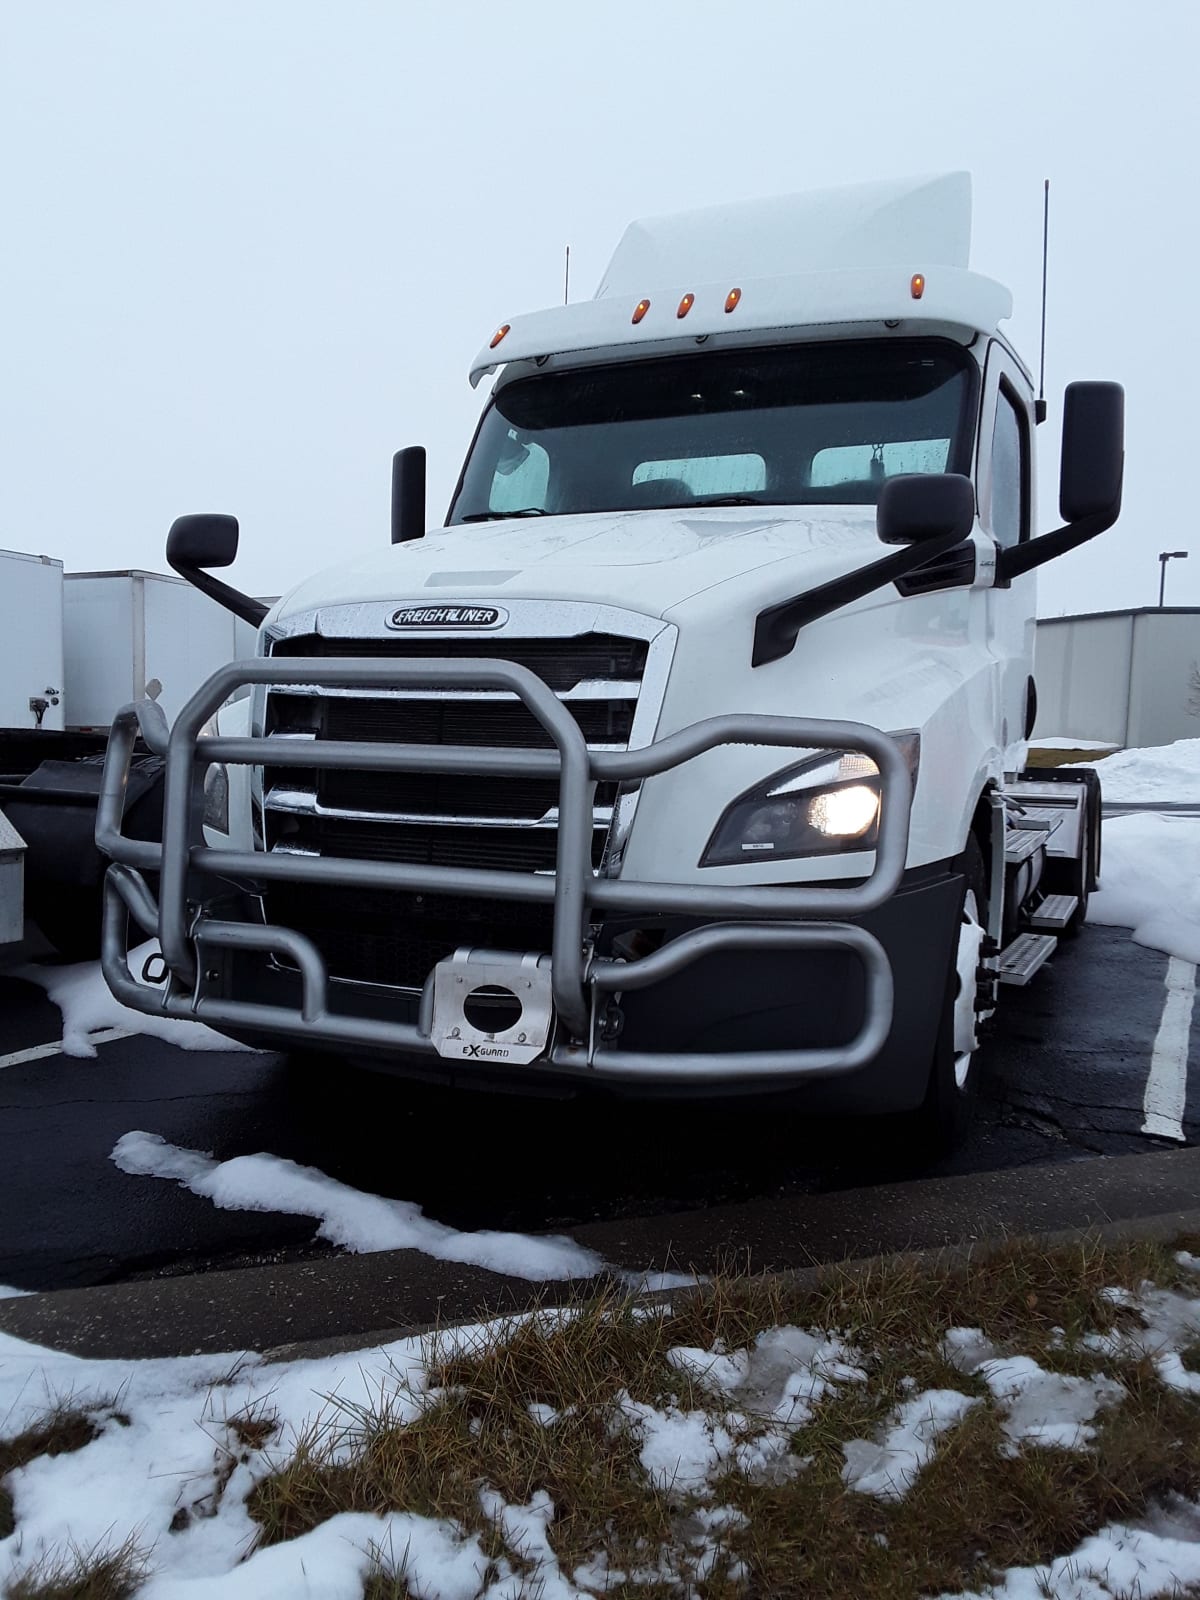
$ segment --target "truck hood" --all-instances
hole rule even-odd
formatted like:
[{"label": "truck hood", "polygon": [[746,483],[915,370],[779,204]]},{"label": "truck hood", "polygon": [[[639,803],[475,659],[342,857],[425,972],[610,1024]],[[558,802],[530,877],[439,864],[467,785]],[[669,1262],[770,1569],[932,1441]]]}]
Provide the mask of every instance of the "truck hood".
[{"label": "truck hood", "polygon": [[796,510],[784,507],[708,508],[553,516],[435,529],[422,539],[388,547],[361,560],[337,566],[304,581],[279,602],[272,621],[332,606],[378,601],[404,603],[503,602],[505,598],[575,600],[618,606],[661,618],[696,594],[757,572],[761,589],[764,568],[779,564],[778,597],[812,588],[885,553],[876,538],[873,507],[811,507]]}]

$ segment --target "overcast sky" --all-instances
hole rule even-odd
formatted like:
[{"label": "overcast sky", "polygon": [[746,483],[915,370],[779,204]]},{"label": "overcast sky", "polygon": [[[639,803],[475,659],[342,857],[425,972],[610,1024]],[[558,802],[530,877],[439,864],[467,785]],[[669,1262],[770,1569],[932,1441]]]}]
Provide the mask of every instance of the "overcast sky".
[{"label": "overcast sky", "polygon": [[415,441],[430,448],[430,520],[440,522],[482,399],[466,382],[469,360],[502,319],[561,299],[564,245],[572,246],[572,298],[590,295],[626,222],[635,216],[872,178],[967,168],[975,179],[974,267],[1011,285],[1017,305],[1009,332],[1032,364],[1037,358],[1042,178],[1052,178],[1047,425],[1040,430],[1043,528],[1054,525],[1060,391],[1071,378],[1117,378],[1129,391],[1125,512],[1114,531],[1042,571],[1042,614],[1155,603],[1160,549],[1192,549],[1170,572],[1168,600],[1200,605],[1200,545],[1193,499],[1200,440],[1196,290],[1199,8],[1192,0],[831,3],[483,0],[0,0],[0,317],[0,546],[59,555],[70,569],[162,567],[166,527],[181,511],[233,510],[243,529],[235,582],[273,594],[315,568],[388,539],[390,454]]}]

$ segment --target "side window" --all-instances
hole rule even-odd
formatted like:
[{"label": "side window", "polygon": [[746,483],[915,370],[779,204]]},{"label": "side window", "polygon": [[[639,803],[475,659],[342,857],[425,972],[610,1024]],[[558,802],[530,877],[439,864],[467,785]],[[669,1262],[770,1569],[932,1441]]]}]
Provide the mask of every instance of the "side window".
[{"label": "side window", "polygon": [[535,442],[521,443],[515,429],[510,429],[504,448],[499,456],[490,491],[488,509],[497,512],[510,512],[530,508],[545,509],[549,475],[549,458],[547,452]]},{"label": "side window", "polygon": [[1028,467],[1025,420],[1007,389],[1002,386],[998,395],[992,442],[991,477],[990,530],[1002,549],[1017,545],[1028,532]]}]

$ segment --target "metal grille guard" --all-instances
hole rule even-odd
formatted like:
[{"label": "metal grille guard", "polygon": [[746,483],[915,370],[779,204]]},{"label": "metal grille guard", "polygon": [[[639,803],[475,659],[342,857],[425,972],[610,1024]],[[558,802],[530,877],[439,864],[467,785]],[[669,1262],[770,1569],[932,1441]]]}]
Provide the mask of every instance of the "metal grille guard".
[{"label": "metal grille guard", "polygon": [[[890,736],[861,723],[746,714],[708,718],[648,746],[619,752],[590,751],[572,715],[540,678],[518,663],[458,659],[389,660],[268,658],[230,664],[216,672],[187,703],[169,733],[161,708],[146,700],[118,712],[106,754],[96,828],[97,845],[111,860],[105,887],[102,966],[113,994],[135,1009],[208,1023],[219,1030],[262,1030],[345,1047],[368,1046],[431,1055],[432,975],[427,979],[416,1023],[336,1015],[327,1008],[327,966],[311,939],[286,928],[216,920],[188,905],[189,871],[218,877],[427,892],[553,903],[552,988],[555,1011],[571,1038],[557,1041],[547,1057],[556,1070],[609,1078],[697,1083],[730,1077],[773,1078],[832,1076],[858,1069],[877,1055],[891,1028],[893,997],[892,971],[880,942],[859,926],[827,919],[860,915],[881,906],[898,888],[906,860],[911,792],[908,764]],[[597,781],[635,782],[668,770],[722,744],[858,750],[873,758],[881,777],[882,801],[874,868],[866,879],[849,887],[696,885],[596,878],[590,860],[592,798]],[[189,839],[196,774],[212,764],[558,778],[559,820],[555,874],[310,857],[212,848]],[[617,1050],[596,1036],[594,1003],[599,995],[647,987],[718,950],[772,949],[850,949],[865,968],[864,1024],[851,1042],[832,1047],[664,1054]],[[500,689],[517,695],[554,741],[553,750],[199,737],[199,730],[236,688],[299,681],[334,687]],[[300,1009],[204,995],[198,953],[205,945],[286,955],[301,973]],[[641,959],[625,961],[586,954],[587,922],[630,911],[713,918]],[[124,792],[138,733],[167,762],[162,845],[127,839],[121,832]],[[164,992],[135,981],[126,955],[128,916],[159,941],[169,974]],[[157,903],[143,877],[145,871],[161,876]]]}]

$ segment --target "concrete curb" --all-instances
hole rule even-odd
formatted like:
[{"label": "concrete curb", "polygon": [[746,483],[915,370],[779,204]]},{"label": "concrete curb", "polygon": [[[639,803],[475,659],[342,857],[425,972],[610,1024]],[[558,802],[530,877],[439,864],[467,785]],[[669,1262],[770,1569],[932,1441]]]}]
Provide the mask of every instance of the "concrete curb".
[{"label": "concrete curb", "polygon": [[[1093,1235],[1101,1239],[1166,1238],[1200,1230],[1200,1148],[1083,1161],[737,1204],[670,1216],[581,1226],[572,1235],[618,1269],[694,1271],[702,1276],[729,1269],[786,1273],[800,1286],[836,1262],[874,1263],[885,1257],[964,1260],[983,1246],[1019,1235],[1053,1245]],[[525,1310],[567,1292],[598,1287],[598,1282],[537,1284],[404,1251],[356,1256],[329,1256],[287,1264],[49,1293],[0,1302],[0,1329],[22,1339],[93,1357],[127,1358],[254,1349],[282,1359],[356,1349],[442,1326]]]},{"label": "concrete curb", "polygon": [[[1030,1234],[1013,1233],[956,1245],[845,1259],[772,1273],[796,1293],[816,1292],[833,1274],[867,1275],[885,1265],[913,1264],[933,1270],[939,1267],[961,1267],[974,1260],[981,1261],[1004,1244],[1020,1240],[1050,1249],[1088,1242],[1115,1244],[1142,1241],[1168,1243],[1182,1237],[1200,1238],[1200,1209],[1107,1223],[1101,1226]],[[323,1357],[376,1348],[404,1339],[432,1334],[465,1324],[444,1321],[374,1330],[369,1333],[281,1344],[261,1352],[264,1362],[282,1362]],[[706,1291],[704,1282],[695,1285],[637,1294],[637,1303],[670,1305]],[[597,1289],[604,1287],[604,1280],[594,1280]]]}]

